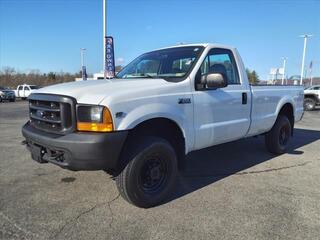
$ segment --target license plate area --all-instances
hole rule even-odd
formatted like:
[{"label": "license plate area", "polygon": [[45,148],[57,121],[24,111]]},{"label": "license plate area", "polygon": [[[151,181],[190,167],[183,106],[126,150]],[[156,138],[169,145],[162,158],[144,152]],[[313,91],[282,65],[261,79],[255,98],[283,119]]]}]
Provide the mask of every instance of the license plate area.
[{"label": "license plate area", "polygon": [[31,153],[32,158],[36,161],[40,163],[46,163],[48,162],[43,159],[44,151],[45,151],[44,148],[35,144],[30,144],[29,146]]}]

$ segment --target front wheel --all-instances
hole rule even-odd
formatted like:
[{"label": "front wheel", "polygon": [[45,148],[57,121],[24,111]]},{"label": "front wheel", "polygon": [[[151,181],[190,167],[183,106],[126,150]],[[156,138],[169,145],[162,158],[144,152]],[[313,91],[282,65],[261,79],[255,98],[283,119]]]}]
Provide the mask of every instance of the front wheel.
[{"label": "front wheel", "polygon": [[155,206],[162,202],[168,195],[171,191],[173,189],[177,172],[177,159],[175,151],[172,147],[169,142],[161,138],[155,137],[143,137],[135,147],[133,147],[131,152],[125,153],[125,158],[129,162],[121,173],[116,178],[116,185],[122,197],[130,203],[136,206],[144,208]]},{"label": "front wheel", "polygon": [[270,131],[265,136],[265,140],[266,146],[269,152],[276,154],[281,154],[286,152],[292,132],[292,127],[290,122],[287,116],[281,115],[279,115],[274,125]]},{"label": "front wheel", "polygon": [[304,101],[304,109],[307,111],[311,111],[315,109],[316,103],[314,99],[310,98],[305,98]]}]

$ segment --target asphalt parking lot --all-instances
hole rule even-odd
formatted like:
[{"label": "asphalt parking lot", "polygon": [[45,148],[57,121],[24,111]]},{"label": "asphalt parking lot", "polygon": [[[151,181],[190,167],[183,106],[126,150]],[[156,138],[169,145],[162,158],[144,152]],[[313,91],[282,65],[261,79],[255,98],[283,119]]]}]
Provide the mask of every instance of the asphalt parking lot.
[{"label": "asphalt parking lot", "polygon": [[113,180],[104,171],[92,172],[73,172],[59,168],[51,164],[39,164],[33,161],[24,146],[20,144],[23,139],[21,135],[21,126],[27,121],[28,111],[26,102],[19,101],[15,103],[0,103],[0,239],[133,239],[319,239],[320,233],[320,111],[306,112],[302,121],[297,124],[289,153],[279,156],[274,156],[266,152],[263,137],[251,138],[214,147],[193,153],[188,156],[185,168],[178,177],[176,190],[164,204],[150,209],[140,209],[128,204],[119,196]]}]

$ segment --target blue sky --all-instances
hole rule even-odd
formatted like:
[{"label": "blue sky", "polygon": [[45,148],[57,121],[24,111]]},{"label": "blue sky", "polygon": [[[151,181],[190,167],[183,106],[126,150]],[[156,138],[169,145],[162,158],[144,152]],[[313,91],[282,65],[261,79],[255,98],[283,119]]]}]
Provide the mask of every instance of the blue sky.
[{"label": "blue sky", "polygon": [[[287,67],[288,76],[299,74],[303,47],[303,39],[297,36],[304,33],[311,33],[316,35],[308,41],[306,65],[314,60],[314,75],[320,75],[320,0],[266,0],[262,1],[246,0],[230,1],[188,0],[107,0],[107,32],[115,38],[115,53],[117,61],[122,64],[126,64],[141,53],[157,48],[173,45],[179,42],[191,43],[208,42],[214,42],[232,45],[238,48],[246,67],[256,70],[262,79],[266,79],[271,67],[280,67],[282,63],[281,56],[288,56]],[[0,0],[0,67],[11,66],[21,71],[28,71],[32,69],[38,69],[43,72],[54,71],[76,72],[80,70],[80,47],[87,47],[86,58],[87,70],[91,73],[102,70],[102,0]]]}]

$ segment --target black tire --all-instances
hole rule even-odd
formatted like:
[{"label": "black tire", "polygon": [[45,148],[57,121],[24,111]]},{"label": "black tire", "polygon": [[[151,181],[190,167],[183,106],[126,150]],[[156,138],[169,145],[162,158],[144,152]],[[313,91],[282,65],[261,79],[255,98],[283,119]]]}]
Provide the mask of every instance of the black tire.
[{"label": "black tire", "polygon": [[9,100],[11,102],[15,102],[16,99],[14,98]]},{"label": "black tire", "polygon": [[304,101],[304,109],[307,111],[311,111],[315,109],[316,103],[314,99],[310,98],[305,98]]},{"label": "black tire", "polygon": [[26,100],[27,98],[26,97],[22,97],[21,100]]},{"label": "black tire", "polygon": [[275,154],[282,154],[286,152],[288,147],[289,141],[291,137],[292,131],[292,127],[290,122],[287,116],[281,115],[279,115],[274,125],[270,131],[265,135],[265,140],[266,146],[268,151]]},{"label": "black tire", "polygon": [[175,151],[167,141],[161,138],[155,137],[144,137],[127,152],[124,157],[128,163],[124,169],[116,178],[116,185],[121,196],[130,203],[138,207],[147,208],[155,206],[162,202],[172,190],[175,184],[177,172],[177,159]]},{"label": "black tire", "polygon": [[3,100],[2,97],[0,97],[0,104]]}]

